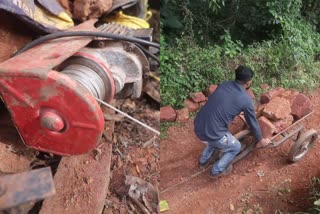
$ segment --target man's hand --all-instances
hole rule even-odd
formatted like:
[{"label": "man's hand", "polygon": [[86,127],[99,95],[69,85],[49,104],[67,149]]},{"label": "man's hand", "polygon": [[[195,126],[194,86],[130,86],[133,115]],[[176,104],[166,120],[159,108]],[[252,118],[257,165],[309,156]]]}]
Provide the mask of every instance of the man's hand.
[{"label": "man's hand", "polygon": [[260,140],[256,145],[257,148],[261,148],[266,146],[270,144],[271,142],[268,138],[264,138]]}]

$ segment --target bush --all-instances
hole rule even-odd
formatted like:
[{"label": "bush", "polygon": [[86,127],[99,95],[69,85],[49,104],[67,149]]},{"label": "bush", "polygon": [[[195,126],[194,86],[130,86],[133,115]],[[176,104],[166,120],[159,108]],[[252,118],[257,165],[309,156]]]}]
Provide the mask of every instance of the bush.
[{"label": "bush", "polygon": [[315,32],[310,24],[302,19],[297,13],[290,11],[299,7],[299,1],[295,1],[296,3],[287,8],[282,5],[278,5],[282,3],[270,4],[270,12],[278,22],[282,28],[282,36],[276,39],[254,43],[246,46],[240,41],[232,39],[230,32],[226,30],[224,35],[221,36],[222,44],[212,44],[204,47],[199,45],[196,40],[192,35],[182,35],[181,37],[167,43],[163,34],[161,41],[161,89],[162,105],[172,105],[176,107],[181,107],[183,100],[187,97],[189,92],[202,91],[210,84],[217,84],[225,80],[234,79],[234,69],[240,64],[245,64],[253,69],[256,75],[253,84],[253,88],[256,93],[261,93],[259,85],[263,83],[270,85],[272,87],[281,86],[287,88],[295,88],[299,90],[309,90],[318,86],[320,81],[319,63],[316,59],[320,51],[320,46],[318,43],[320,37],[319,33]]},{"label": "bush", "polygon": [[313,202],[314,206],[312,208],[308,209],[308,214],[319,214],[320,212],[320,178],[314,177],[312,178],[311,179],[311,198]]},{"label": "bush", "polygon": [[166,44],[162,38],[161,42],[161,57],[160,55],[161,65],[160,71],[161,79],[161,91],[162,105],[172,105],[178,107],[182,105],[182,101],[187,97],[189,92],[196,91],[202,91],[211,83],[218,83],[230,75],[223,66],[221,57],[222,55],[222,48],[218,46],[210,46],[206,48],[203,48],[193,43],[187,39],[183,38],[177,40],[176,44],[172,46]]},{"label": "bush", "polygon": [[298,58],[296,52],[292,52],[292,46],[285,41],[270,41],[254,44],[244,49],[239,53],[239,43],[229,44],[225,44],[221,46],[210,46],[203,48],[191,42],[188,39],[180,38],[174,46],[170,46],[165,44],[161,44],[161,66],[160,70],[161,78],[161,89],[162,105],[172,105],[176,107],[181,107],[184,100],[190,92],[200,91],[204,91],[209,84],[217,84],[225,80],[234,79],[234,69],[240,64],[245,64],[255,71],[255,77],[253,83],[253,89],[256,93],[260,93],[260,84],[265,83],[272,87],[281,86],[287,88],[295,88],[299,90],[309,90],[317,86],[320,81],[320,73],[318,72],[319,62],[314,61],[314,55],[301,52]]}]

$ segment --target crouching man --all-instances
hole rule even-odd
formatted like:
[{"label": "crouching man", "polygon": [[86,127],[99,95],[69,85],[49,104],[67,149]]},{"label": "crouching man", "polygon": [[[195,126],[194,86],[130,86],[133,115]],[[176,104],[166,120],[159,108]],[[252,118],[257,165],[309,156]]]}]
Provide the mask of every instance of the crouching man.
[{"label": "crouching man", "polygon": [[245,66],[239,66],[235,71],[235,81],[227,81],[220,84],[213,94],[210,95],[206,104],[201,108],[194,121],[195,132],[199,139],[205,143],[206,147],[202,153],[199,163],[200,167],[206,166],[210,160],[215,150],[218,150],[224,152],[222,156],[212,167],[210,175],[216,177],[223,175],[231,171],[231,167],[228,167],[230,163],[240,151],[241,147],[240,143],[228,130],[228,125],[233,121],[234,117],[244,111],[245,118],[250,128],[258,143],[264,145],[270,143],[270,140],[263,138],[261,132],[257,119],[255,115],[254,106],[251,98],[246,91],[246,90],[250,88],[254,74],[252,70]]}]

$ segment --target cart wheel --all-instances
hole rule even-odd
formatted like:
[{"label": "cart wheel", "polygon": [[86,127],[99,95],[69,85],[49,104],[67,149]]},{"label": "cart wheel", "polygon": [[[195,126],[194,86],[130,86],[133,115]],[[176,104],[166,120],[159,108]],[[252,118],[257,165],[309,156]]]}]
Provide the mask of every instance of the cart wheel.
[{"label": "cart wheel", "polygon": [[316,142],[316,140],[318,136],[317,131],[313,129],[311,129],[301,135],[291,148],[289,153],[288,156],[289,160],[293,162],[296,162],[300,160]]}]

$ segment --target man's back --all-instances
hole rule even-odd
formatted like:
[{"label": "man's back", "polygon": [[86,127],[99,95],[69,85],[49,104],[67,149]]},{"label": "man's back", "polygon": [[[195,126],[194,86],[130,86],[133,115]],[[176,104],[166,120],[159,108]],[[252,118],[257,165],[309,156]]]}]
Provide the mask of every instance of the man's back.
[{"label": "man's back", "polygon": [[209,96],[208,100],[205,106],[202,107],[197,116],[194,122],[195,126],[195,131],[198,137],[203,141],[218,140],[222,138],[228,130],[228,125],[234,118],[237,115],[242,111],[246,110],[246,109],[254,113],[253,105],[251,99],[244,89],[240,84],[235,81],[228,81],[219,85],[219,86],[213,94]]}]

